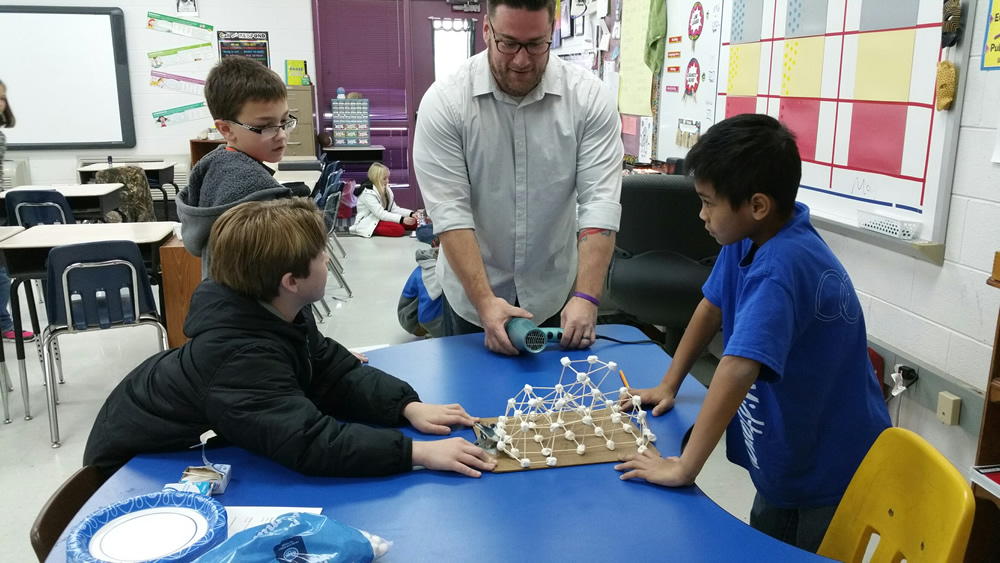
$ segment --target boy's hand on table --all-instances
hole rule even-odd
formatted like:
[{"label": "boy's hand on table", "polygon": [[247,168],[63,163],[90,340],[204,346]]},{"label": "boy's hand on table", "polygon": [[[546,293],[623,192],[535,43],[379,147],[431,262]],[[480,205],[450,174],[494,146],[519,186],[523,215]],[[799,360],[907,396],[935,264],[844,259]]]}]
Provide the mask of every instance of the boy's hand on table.
[{"label": "boy's hand on table", "polygon": [[411,458],[414,465],[418,465],[434,470],[454,471],[467,476],[477,478],[481,476],[481,470],[492,471],[496,465],[496,460],[487,454],[484,450],[462,438],[451,438],[443,440],[427,441],[413,441]]},{"label": "boy's hand on table", "polygon": [[365,354],[358,352],[351,351],[351,354],[357,358],[358,360],[364,364],[367,364],[369,361],[368,357]]},{"label": "boy's hand on table", "polygon": [[[631,395],[640,397],[642,404],[646,405],[653,404],[652,416],[659,416],[672,409],[675,399],[675,393],[662,384],[652,388],[636,389],[629,387],[628,391]],[[627,398],[623,397],[619,401],[619,406],[624,410],[630,410],[634,407]]]},{"label": "boy's hand on table", "polygon": [[480,419],[471,416],[458,404],[442,405],[428,404],[416,401],[404,406],[403,415],[415,429],[427,434],[446,435],[450,433],[450,426],[458,424],[465,426],[471,426]]},{"label": "boy's hand on table", "polygon": [[683,465],[679,457],[661,458],[651,450],[647,450],[641,454],[631,454],[622,458],[622,463],[615,466],[615,470],[626,472],[620,476],[620,480],[642,479],[648,482],[664,486],[673,487],[687,486],[694,484],[695,478]]}]

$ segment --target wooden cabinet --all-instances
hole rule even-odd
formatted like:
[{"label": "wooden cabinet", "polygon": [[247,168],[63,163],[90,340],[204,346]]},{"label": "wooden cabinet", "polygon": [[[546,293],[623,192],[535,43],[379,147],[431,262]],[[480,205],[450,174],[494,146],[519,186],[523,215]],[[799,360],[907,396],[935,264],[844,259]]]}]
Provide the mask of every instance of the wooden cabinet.
[{"label": "wooden cabinet", "polygon": [[171,348],[179,347],[188,340],[183,331],[184,323],[186,319],[192,294],[197,286],[202,280],[201,267],[201,259],[190,254],[176,236],[161,246],[159,250],[163,289],[163,309],[166,314],[168,343]]},{"label": "wooden cabinet", "polygon": [[208,153],[215,149],[220,145],[227,142],[223,139],[218,140],[200,139],[191,139],[189,142],[190,154],[191,160],[190,165],[192,169],[197,162]]},{"label": "wooden cabinet", "polygon": [[[976,501],[976,509],[971,536],[965,559],[967,562],[1000,561],[1000,499],[973,482],[972,486]],[[1000,312],[998,312],[998,319],[989,378],[987,386],[982,420],[975,465],[989,465],[1000,464]],[[996,252],[992,276],[986,282],[1000,291],[1000,252]]]},{"label": "wooden cabinet", "polygon": [[312,86],[295,86],[287,85],[289,113],[298,119],[297,127],[289,134],[286,148],[284,156],[316,156],[316,106]]}]

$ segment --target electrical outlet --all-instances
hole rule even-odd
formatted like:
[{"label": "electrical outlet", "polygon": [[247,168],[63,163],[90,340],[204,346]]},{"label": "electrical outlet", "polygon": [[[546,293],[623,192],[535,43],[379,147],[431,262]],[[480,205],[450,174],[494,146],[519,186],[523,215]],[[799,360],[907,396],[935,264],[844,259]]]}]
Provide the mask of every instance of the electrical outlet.
[{"label": "electrical outlet", "polygon": [[937,414],[937,418],[944,423],[950,425],[958,425],[959,419],[961,404],[961,400],[958,396],[946,391],[941,391],[938,396]]}]

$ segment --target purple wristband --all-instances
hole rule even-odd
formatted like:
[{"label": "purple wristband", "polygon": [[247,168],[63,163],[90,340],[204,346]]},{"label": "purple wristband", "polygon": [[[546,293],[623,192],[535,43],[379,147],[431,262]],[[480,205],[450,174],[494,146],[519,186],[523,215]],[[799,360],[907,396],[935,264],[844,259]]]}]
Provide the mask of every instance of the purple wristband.
[{"label": "purple wristband", "polygon": [[577,297],[585,300],[590,302],[599,308],[601,302],[596,298],[590,295],[580,292],[574,292],[572,297]]}]

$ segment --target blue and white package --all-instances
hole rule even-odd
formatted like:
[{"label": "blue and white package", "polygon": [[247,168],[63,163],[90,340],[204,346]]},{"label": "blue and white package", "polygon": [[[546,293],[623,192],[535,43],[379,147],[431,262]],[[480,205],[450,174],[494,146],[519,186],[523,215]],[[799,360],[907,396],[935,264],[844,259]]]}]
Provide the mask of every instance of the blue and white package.
[{"label": "blue and white package", "polygon": [[242,563],[246,562],[313,563],[321,562],[328,563],[369,563],[381,558],[388,550],[392,543],[377,536],[356,529],[322,515],[294,512],[281,515],[270,523],[246,529],[234,535],[198,559],[196,563]]}]

